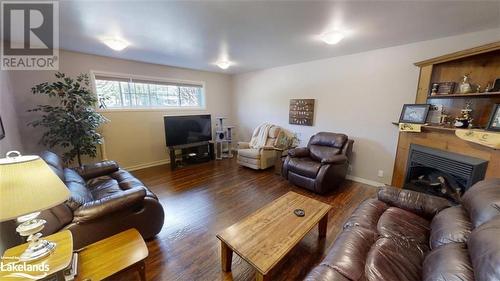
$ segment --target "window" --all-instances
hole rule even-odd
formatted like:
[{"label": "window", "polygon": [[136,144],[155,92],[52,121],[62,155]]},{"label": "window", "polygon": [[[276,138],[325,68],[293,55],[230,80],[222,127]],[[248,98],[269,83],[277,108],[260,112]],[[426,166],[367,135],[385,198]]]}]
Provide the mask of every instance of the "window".
[{"label": "window", "polygon": [[203,85],[200,83],[171,82],[153,79],[149,79],[119,76],[103,75],[95,74],[94,79],[99,105],[102,109],[110,108],[169,108],[204,107],[204,102]]}]

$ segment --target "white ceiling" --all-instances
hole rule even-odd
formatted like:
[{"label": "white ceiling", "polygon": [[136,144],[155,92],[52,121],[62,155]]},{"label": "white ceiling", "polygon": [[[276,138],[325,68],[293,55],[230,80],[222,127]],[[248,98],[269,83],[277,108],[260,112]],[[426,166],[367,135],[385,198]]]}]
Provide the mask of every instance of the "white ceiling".
[{"label": "white ceiling", "polygon": [[[60,44],[62,49],[160,64],[228,73],[237,73],[349,54],[380,48],[500,27],[500,1],[364,1],[334,2],[288,1],[188,1],[135,1],[60,1]],[[334,29],[346,32],[346,38],[337,45],[328,45],[318,40],[317,35]],[[100,42],[99,38],[118,36],[132,43],[128,48],[120,52],[113,51]],[[225,56],[236,64],[224,71],[215,66],[214,62]]]}]

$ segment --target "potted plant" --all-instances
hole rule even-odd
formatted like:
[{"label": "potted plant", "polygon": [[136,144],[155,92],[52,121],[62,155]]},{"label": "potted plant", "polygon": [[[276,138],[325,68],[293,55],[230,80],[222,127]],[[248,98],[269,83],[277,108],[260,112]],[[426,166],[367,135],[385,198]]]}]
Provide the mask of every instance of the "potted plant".
[{"label": "potted plant", "polygon": [[66,150],[63,155],[63,160],[67,163],[71,163],[76,158],[80,167],[82,164],[81,156],[86,155],[93,158],[97,156],[97,145],[102,143],[102,137],[98,131],[101,124],[107,122],[106,118],[97,112],[95,110],[97,103],[96,95],[90,90],[89,78],[87,74],[81,74],[75,79],[68,77],[63,73],[57,72],[55,75],[58,81],[50,83],[45,82],[35,86],[31,89],[33,94],[38,94],[45,95],[51,98],[57,99],[56,105],[39,105],[35,108],[27,111],[32,112],[42,112],[40,119],[28,123],[29,126],[38,127],[43,127],[46,129],[42,136],[40,143],[51,148],[56,147],[61,147]]}]

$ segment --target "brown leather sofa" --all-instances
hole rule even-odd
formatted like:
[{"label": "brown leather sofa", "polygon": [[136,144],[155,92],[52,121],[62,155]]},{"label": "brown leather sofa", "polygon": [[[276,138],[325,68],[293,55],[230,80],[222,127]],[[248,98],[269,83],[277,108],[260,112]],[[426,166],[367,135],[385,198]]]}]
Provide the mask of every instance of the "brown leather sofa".
[{"label": "brown leather sofa", "polygon": [[41,217],[48,221],[43,232],[45,235],[53,233],[66,228],[72,232],[75,250],[130,228],[136,228],[145,239],[153,238],[161,230],[164,220],[164,210],[158,199],[143,183],[126,171],[122,169],[113,161],[105,161],[89,165],[76,169],[65,168],[61,159],[55,154],[51,152],[43,152],[41,157],[63,181],[71,192],[70,198],[63,204],[42,212]]},{"label": "brown leather sofa", "polygon": [[320,132],[311,137],[307,146],[289,150],[288,155],[285,160],[283,165],[282,172],[283,177],[293,184],[310,190],[317,193],[322,194],[334,189],[344,181],[347,173],[352,152],[353,142],[355,141],[349,139],[345,134],[340,134],[325,132]]},{"label": "brown leather sofa", "polygon": [[370,199],[360,204],[344,225],[344,230],[338,237],[325,259],[309,273],[305,280],[310,281],[345,281],[354,280],[415,281],[419,280],[430,281],[500,281],[500,179],[491,179],[477,183],[462,196],[462,205],[452,206],[444,199],[412,191],[386,187],[380,189],[377,199]]}]

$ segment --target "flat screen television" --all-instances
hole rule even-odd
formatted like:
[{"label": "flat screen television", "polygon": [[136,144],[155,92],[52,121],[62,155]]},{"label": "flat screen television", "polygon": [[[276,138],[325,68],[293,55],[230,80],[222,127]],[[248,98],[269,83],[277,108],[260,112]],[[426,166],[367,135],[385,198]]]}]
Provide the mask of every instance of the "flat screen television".
[{"label": "flat screen television", "polygon": [[211,115],[187,115],[183,116],[164,116],[164,123],[166,143],[168,147],[187,144],[204,142],[212,140],[211,119]]}]

